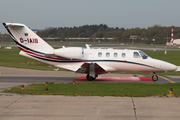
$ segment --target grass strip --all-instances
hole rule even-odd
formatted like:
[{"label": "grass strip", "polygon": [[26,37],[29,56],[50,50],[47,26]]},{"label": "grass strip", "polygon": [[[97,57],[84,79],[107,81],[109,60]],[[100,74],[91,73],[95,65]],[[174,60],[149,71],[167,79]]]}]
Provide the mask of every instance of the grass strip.
[{"label": "grass strip", "polygon": [[[0,66],[12,67],[19,68],[31,69],[44,70],[49,70],[51,71],[55,69],[55,67],[50,66],[46,64],[42,63],[39,62],[25,57],[20,55],[19,54],[20,51],[19,48],[15,47],[13,47],[12,50],[8,50],[3,48],[0,48]],[[180,51],[168,51],[166,56],[165,54],[164,56],[164,51],[148,51],[142,50],[146,53],[153,58],[154,58],[166,61],[174,64],[178,66],[180,66],[180,61],[179,63],[180,57]],[[159,73],[157,74],[159,75],[180,75],[180,72],[174,71],[175,72]],[[149,73],[130,72],[126,72],[126,74],[145,74],[149,75]],[[122,74],[122,72],[115,72],[118,73]],[[60,70],[62,70],[61,68]]]},{"label": "grass strip", "polygon": [[[57,84],[51,83],[47,85],[43,84],[32,84],[24,87],[26,88],[22,90],[21,87],[14,87],[9,90],[6,90],[2,92],[11,93],[25,94],[36,95],[62,95],[81,96],[119,96],[138,97],[158,96],[167,96],[169,93],[169,89],[172,88],[173,88],[173,96],[178,97],[180,96],[180,83],[157,84],[153,84],[133,83],[97,83],[91,82],[93,83],[87,82],[89,83],[74,83],[76,84],[68,83],[59,83]],[[48,88],[48,93],[45,93],[45,88]]]}]

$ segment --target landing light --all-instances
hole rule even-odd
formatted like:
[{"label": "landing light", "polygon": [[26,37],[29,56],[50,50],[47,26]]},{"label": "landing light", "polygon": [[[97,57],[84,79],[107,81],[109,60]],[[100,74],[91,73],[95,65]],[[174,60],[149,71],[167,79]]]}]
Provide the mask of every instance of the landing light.
[{"label": "landing light", "polygon": [[45,92],[47,93],[48,92],[48,88],[45,88]]},{"label": "landing light", "polygon": [[170,95],[171,94],[173,93],[173,89],[171,87],[169,90]]},{"label": "landing light", "polygon": [[48,82],[46,82],[45,85],[48,85]]},{"label": "landing light", "polygon": [[24,85],[21,85],[21,89],[24,89]]}]

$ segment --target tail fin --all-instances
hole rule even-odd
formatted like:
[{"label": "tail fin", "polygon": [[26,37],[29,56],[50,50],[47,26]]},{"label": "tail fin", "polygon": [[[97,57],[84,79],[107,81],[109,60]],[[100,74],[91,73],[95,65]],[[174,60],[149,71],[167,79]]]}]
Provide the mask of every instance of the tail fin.
[{"label": "tail fin", "polygon": [[54,50],[49,44],[48,44],[36,34],[25,25],[24,24],[12,23],[3,23],[4,26],[7,30],[13,39],[21,50],[23,49],[24,50],[29,50],[38,52],[43,53],[48,53]]}]

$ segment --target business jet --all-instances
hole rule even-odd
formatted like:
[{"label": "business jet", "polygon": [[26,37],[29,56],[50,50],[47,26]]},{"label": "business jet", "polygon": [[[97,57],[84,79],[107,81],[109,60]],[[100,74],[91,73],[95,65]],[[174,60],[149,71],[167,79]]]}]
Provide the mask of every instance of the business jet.
[{"label": "business jet", "polygon": [[98,76],[98,75],[107,73],[112,72],[148,72],[153,73],[152,80],[156,81],[159,79],[155,72],[162,72],[175,71],[177,68],[177,66],[167,62],[160,60],[154,59],[150,57],[141,50],[131,50],[123,49],[125,50],[115,49],[93,49],[86,45],[86,48],[80,47],[67,47],[63,46],[62,48],[56,49],[53,48],[42,39],[25,25],[17,23],[2,23],[7,30],[12,38],[20,49],[20,55],[45,63],[58,68],[61,68],[76,72],[77,73],[82,73],[87,75],[86,77],[88,81],[95,80]]}]

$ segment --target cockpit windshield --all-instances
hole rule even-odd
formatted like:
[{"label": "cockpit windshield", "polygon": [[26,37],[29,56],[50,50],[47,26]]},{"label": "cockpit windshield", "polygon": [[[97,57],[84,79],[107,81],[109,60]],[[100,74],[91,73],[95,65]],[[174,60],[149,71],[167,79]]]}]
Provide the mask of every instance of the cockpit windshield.
[{"label": "cockpit windshield", "polygon": [[139,51],[140,54],[143,59],[147,59],[149,56],[143,52],[141,51]]}]

